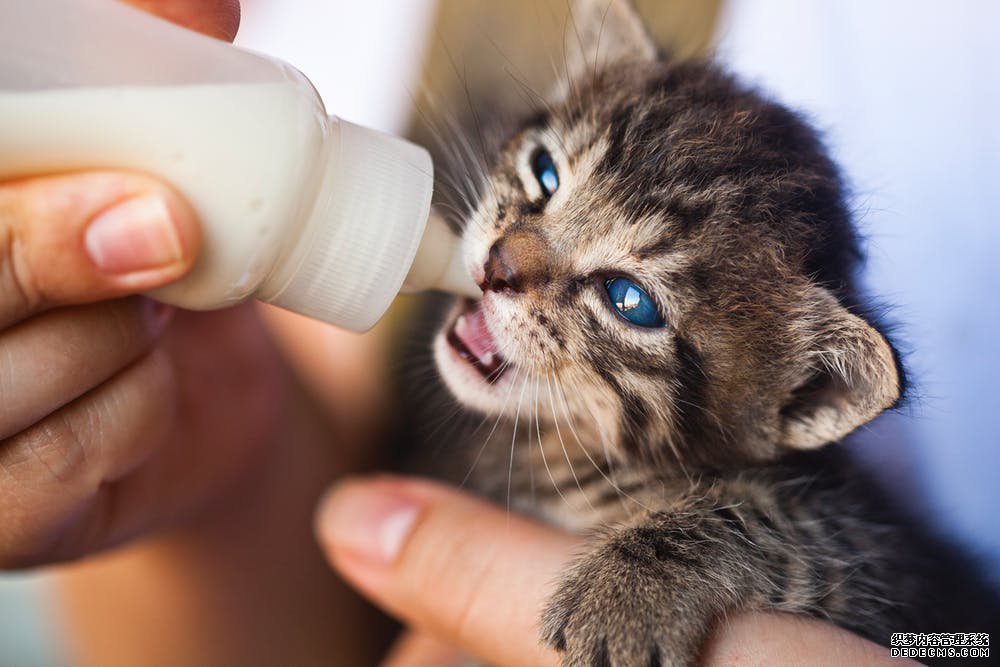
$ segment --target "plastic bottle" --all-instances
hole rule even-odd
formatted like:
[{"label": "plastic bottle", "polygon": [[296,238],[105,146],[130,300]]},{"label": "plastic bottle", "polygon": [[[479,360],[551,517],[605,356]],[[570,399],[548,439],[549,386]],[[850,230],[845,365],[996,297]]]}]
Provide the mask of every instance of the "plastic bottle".
[{"label": "plastic bottle", "polygon": [[432,163],[426,151],[408,142],[328,116],[316,91],[302,74],[283,63],[189,31],[117,2],[105,0],[0,0],[0,179],[90,168],[127,168],[154,174],[167,180],[189,200],[202,221],[203,246],[195,267],[182,280],[150,293],[160,300],[190,309],[218,309],[253,297],[354,330],[366,330],[380,318],[404,283],[411,290],[435,287],[472,296],[479,293],[461,262],[457,240],[437,218],[427,225],[432,189]]}]

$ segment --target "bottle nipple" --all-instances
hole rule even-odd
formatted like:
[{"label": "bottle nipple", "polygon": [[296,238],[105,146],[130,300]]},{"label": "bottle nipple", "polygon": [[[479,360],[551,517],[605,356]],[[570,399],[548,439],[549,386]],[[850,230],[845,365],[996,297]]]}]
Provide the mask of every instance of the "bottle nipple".
[{"label": "bottle nipple", "polygon": [[404,292],[412,292],[427,289],[435,289],[479,300],[483,293],[472,279],[463,260],[460,240],[437,213],[432,210],[409,272],[404,282]]}]

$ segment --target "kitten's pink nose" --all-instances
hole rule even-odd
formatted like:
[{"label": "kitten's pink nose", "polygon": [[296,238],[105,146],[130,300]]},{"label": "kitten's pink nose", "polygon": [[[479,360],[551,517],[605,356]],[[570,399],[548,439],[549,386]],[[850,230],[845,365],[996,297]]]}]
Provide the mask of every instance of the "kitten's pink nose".
[{"label": "kitten's pink nose", "polygon": [[535,234],[524,232],[515,232],[496,241],[490,249],[487,260],[484,265],[484,277],[480,286],[483,291],[506,292],[521,292],[534,284],[546,280],[548,271],[545,241]]}]

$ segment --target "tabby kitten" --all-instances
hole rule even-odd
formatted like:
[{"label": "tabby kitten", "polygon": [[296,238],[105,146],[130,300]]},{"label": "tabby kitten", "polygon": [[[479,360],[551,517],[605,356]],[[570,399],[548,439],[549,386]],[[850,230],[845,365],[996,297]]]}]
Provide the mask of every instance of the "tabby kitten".
[{"label": "tabby kitten", "polygon": [[[589,549],[567,571],[543,615],[542,640],[564,654],[567,665],[690,665],[716,621],[739,610],[771,610],[821,617],[885,645],[893,632],[984,630],[990,605],[984,590],[946,582],[940,572],[965,567],[917,527],[906,523],[837,447],[826,448],[901,399],[903,372],[891,344],[865,316],[852,280],[860,255],[838,173],[813,130],[796,115],[738,83],[711,64],[663,59],[630,6],[619,0],[594,0],[575,7],[568,81],[549,103],[520,127],[500,149],[464,232],[465,256],[484,293],[482,301],[456,303],[432,345],[442,379],[460,403],[488,417],[485,428],[458,441],[459,468],[477,489],[557,525],[593,536]],[[964,618],[946,606],[957,591],[965,595]]]}]

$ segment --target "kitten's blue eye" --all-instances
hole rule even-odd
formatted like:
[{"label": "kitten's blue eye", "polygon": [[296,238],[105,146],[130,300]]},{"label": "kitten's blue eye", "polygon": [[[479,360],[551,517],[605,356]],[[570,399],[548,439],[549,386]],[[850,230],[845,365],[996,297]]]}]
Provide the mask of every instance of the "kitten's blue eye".
[{"label": "kitten's blue eye", "polygon": [[551,156],[545,149],[540,149],[536,151],[531,160],[531,165],[532,171],[543,193],[546,198],[550,197],[559,188],[559,176]]},{"label": "kitten's blue eye", "polygon": [[656,305],[651,298],[642,288],[627,278],[619,277],[606,280],[605,287],[615,309],[624,319],[638,326],[650,328],[662,327],[666,324]]}]

